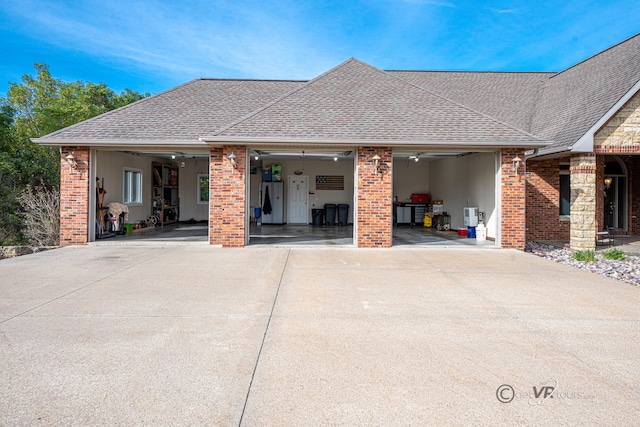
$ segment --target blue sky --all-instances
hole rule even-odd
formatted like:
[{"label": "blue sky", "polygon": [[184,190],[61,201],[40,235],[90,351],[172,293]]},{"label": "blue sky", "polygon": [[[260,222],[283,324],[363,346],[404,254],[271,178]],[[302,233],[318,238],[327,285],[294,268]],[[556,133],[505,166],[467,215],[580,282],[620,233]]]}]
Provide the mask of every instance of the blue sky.
[{"label": "blue sky", "polygon": [[0,6],[0,96],[5,96],[9,81],[18,82],[23,74],[33,74],[33,63],[48,63],[53,76],[68,81],[80,80],[105,83],[117,92],[127,88],[138,91],[156,93],[198,77],[288,79],[310,79],[351,57],[355,57],[382,69],[530,71],[555,71],[563,69],[635,34],[640,32],[640,2],[636,0],[580,1],[544,1],[364,0],[336,1],[278,0],[274,1],[214,0],[173,1],[159,0],[1,0]]}]

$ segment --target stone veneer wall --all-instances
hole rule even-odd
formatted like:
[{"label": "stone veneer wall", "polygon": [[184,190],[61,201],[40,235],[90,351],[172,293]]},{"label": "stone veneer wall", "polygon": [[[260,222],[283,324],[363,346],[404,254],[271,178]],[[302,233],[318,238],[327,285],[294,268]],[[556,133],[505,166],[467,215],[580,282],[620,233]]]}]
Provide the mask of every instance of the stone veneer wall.
[{"label": "stone veneer wall", "polygon": [[[604,165],[604,154],[619,155],[624,161],[628,170],[628,234],[640,235],[640,221],[639,217],[640,203],[640,146],[640,92],[627,102],[614,117],[609,120],[594,136],[594,151],[599,155],[598,160]],[[603,205],[604,195],[598,185],[597,203],[597,227],[601,228],[604,221]],[[602,165],[602,173],[598,167],[597,182],[602,182],[604,175],[604,168]]]},{"label": "stone veneer wall", "polygon": [[571,157],[570,171],[571,175],[571,216],[570,245],[572,250],[595,250],[596,214],[596,154],[588,153]]},{"label": "stone veneer wall", "polygon": [[560,169],[559,165],[561,158],[541,161],[529,161],[526,166],[527,172],[527,194],[526,207],[527,241],[534,240],[569,240],[570,232],[570,223],[568,219],[561,218],[559,214],[560,204]]},{"label": "stone veneer wall", "polygon": [[[358,147],[357,174],[357,246],[365,248],[376,247],[387,248],[392,246],[392,150],[388,147]],[[381,158],[381,173],[375,170],[371,159],[377,153]]]},{"label": "stone veneer wall", "polygon": [[[227,247],[241,247],[245,245],[245,213],[246,187],[245,183],[247,170],[246,165],[246,148],[242,146],[225,146],[221,147],[211,148],[210,159],[210,189],[209,212],[209,244],[217,244]],[[236,155],[237,169],[233,168],[227,157],[232,152]]]},{"label": "stone veneer wall", "polygon": [[627,102],[594,136],[594,149],[597,154],[640,154],[640,93],[638,93]]},{"label": "stone veneer wall", "polygon": [[[71,245],[82,245],[87,244],[88,240],[89,190],[89,178],[90,174],[89,161],[90,157],[89,148],[85,147],[63,147],[61,151],[60,164],[60,245],[66,246]],[[77,163],[77,169],[71,169],[65,157],[72,153]]]},{"label": "stone veneer wall", "polygon": [[524,151],[516,149],[503,149],[501,156],[501,184],[502,188],[501,195],[501,246],[504,248],[512,248],[524,251],[525,241],[525,191],[524,162],[520,163],[518,170],[513,171],[513,165],[512,160],[516,155],[524,160]]}]

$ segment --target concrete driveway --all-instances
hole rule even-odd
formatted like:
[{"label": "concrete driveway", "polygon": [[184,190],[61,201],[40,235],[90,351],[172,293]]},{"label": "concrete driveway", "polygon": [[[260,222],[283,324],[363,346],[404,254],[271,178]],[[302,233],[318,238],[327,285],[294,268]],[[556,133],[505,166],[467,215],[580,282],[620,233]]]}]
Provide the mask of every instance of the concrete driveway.
[{"label": "concrete driveway", "polygon": [[0,425],[219,425],[223,426],[396,425],[492,425],[501,424],[637,425],[640,403],[640,288],[515,251],[473,248],[361,250],[346,248],[264,248],[223,249],[199,245],[195,246],[95,246],[61,249],[0,261]]}]

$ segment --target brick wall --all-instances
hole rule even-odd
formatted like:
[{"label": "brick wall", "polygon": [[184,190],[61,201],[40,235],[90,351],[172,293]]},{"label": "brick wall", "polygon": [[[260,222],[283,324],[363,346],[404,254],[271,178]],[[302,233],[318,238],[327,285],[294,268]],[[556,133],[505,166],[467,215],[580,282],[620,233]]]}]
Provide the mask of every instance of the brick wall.
[{"label": "brick wall", "polygon": [[[88,240],[88,223],[89,201],[89,149],[85,147],[63,147],[61,151],[60,170],[60,218],[60,244],[64,246],[86,244]],[[77,164],[76,170],[70,167],[66,159],[69,154],[73,154]]]},{"label": "brick wall", "polygon": [[502,187],[501,198],[501,244],[503,248],[512,248],[520,250],[524,250],[525,240],[525,189],[524,164],[521,162],[518,169],[514,171],[512,160],[516,155],[522,159],[524,158],[524,154],[523,150],[511,149],[502,149],[501,174],[501,183]]},{"label": "brick wall", "polygon": [[[229,247],[241,247],[245,245],[245,215],[246,187],[245,183],[247,170],[246,163],[246,148],[242,146],[224,146],[220,148],[212,148],[210,155],[210,190],[209,213],[209,243]],[[227,156],[233,152],[236,156],[237,169],[232,168]]]},{"label": "brick wall", "polygon": [[527,241],[535,240],[569,240],[570,224],[568,220],[561,220],[559,213],[560,205],[560,159],[527,162],[527,192],[526,209]]},{"label": "brick wall", "polygon": [[[392,243],[392,150],[388,147],[358,147],[357,180],[358,178],[357,193],[358,210],[357,215],[357,246],[366,248],[373,247],[389,248]],[[375,170],[371,158],[376,154],[381,157],[381,174]]]}]

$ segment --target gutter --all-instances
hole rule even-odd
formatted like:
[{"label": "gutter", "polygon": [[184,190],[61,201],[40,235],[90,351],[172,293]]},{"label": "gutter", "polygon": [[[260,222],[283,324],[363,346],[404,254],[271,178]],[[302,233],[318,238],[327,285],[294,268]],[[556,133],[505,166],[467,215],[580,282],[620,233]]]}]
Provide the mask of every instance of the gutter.
[{"label": "gutter", "polygon": [[420,147],[431,146],[435,148],[489,148],[511,148],[516,147],[531,148],[535,149],[553,144],[552,142],[540,140],[518,141],[467,141],[417,140],[391,140],[369,139],[346,139],[306,138],[248,137],[236,137],[204,136],[198,139],[203,142],[214,146],[218,146],[234,144],[245,145],[266,145],[276,147],[281,147],[315,145],[340,146],[348,145],[353,146],[388,146],[399,147],[403,146],[412,147],[418,146]]}]

